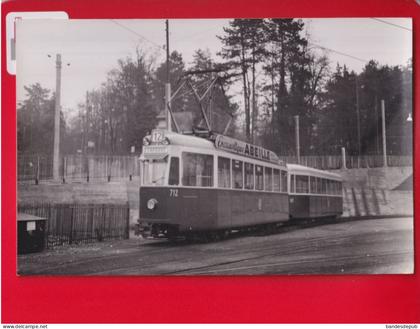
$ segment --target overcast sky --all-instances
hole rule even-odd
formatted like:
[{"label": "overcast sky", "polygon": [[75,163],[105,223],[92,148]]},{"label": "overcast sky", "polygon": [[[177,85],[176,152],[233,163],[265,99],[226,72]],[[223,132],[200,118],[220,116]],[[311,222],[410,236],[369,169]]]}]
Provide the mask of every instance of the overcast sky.
[{"label": "overcast sky", "polygon": [[[105,81],[107,72],[116,66],[118,59],[134,55],[137,46],[151,55],[159,63],[165,59],[165,20],[69,20],[65,21],[39,20],[21,20],[17,25],[17,101],[22,101],[26,97],[23,86],[39,82],[46,88],[55,89],[55,53],[61,53],[63,62],[62,79],[62,106],[64,111],[75,110],[78,103],[83,102],[86,91],[97,88]],[[387,18],[382,21],[367,18],[359,19],[340,19],[304,19],[312,43],[332,50],[327,50],[333,70],[337,62],[359,73],[369,59],[376,59],[380,64],[397,65],[405,65],[412,56],[412,19],[400,18]],[[176,50],[181,53],[186,63],[191,63],[194,50],[208,48],[214,57],[222,45],[216,36],[223,34],[223,26],[227,26],[229,20],[216,19],[198,20],[170,20],[170,51]]]}]

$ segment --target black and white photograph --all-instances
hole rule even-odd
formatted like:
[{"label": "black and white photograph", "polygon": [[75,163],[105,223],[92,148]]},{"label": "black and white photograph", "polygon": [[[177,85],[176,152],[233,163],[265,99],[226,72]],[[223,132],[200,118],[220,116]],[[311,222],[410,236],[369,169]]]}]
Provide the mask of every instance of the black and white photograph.
[{"label": "black and white photograph", "polygon": [[413,34],[411,18],[372,18],[123,19],[20,19],[15,22],[17,146],[17,275],[24,276],[192,276],[414,274],[413,185]]}]

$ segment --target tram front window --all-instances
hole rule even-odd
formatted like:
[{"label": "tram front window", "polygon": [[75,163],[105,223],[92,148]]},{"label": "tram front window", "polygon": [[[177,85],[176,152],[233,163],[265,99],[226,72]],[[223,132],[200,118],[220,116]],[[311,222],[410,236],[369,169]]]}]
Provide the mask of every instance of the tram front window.
[{"label": "tram front window", "polygon": [[166,170],[168,163],[167,157],[163,159],[150,159],[142,161],[142,185],[160,186],[165,184],[166,180]]},{"label": "tram front window", "polygon": [[213,156],[206,154],[200,154],[183,152],[182,155],[183,169],[182,184],[185,186],[192,186],[209,187],[213,186]]}]

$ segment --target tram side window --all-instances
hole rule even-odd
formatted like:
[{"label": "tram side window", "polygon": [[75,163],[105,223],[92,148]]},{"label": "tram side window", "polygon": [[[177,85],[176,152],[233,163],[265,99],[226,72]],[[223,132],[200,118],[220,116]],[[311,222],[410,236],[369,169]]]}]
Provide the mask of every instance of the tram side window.
[{"label": "tram side window", "polygon": [[222,188],[230,188],[231,186],[231,175],[230,171],[231,163],[230,159],[222,157],[218,157],[218,186]]},{"label": "tram side window", "polygon": [[265,168],[265,190],[268,191],[272,191],[272,168],[266,167]]},{"label": "tram side window", "polygon": [[295,175],[291,175],[290,178],[290,191],[291,193],[295,193]]},{"label": "tram side window", "polygon": [[280,175],[281,181],[281,191],[283,192],[287,192],[287,172],[282,170]]},{"label": "tram side window", "polygon": [[273,191],[278,192],[280,192],[280,170],[277,169],[273,169]]},{"label": "tram side window", "polygon": [[316,179],[317,188],[316,189],[317,194],[322,194],[322,179],[318,177]]},{"label": "tram side window", "polygon": [[258,165],[256,165],[255,168],[255,186],[257,190],[263,190],[264,188],[264,182],[263,171],[263,167]]},{"label": "tram side window", "polygon": [[233,187],[236,189],[242,189],[243,187],[243,162],[238,160],[232,160],[233,162],[232,166],[233,178],[232,176],[233,182]]},{"label": "tram side window", "polygon": [[316,178],[317,177],[314,177],[310,176],[310,193],[317,193]]},{"label": "tram side window", "polygon": [[329,180],[327,180],[327,194],[331,195],[334,194],[333,189],[333,181]]},{"label": "tram side window", "polygon": [[335,194],[334,187],[334,181],[330,180],[328,180],[328,185],[329,191],[328,189],[328,194],[333,195]]},{"label": "tram side window", "polygon": [[333,195],[337,195],[338,194],[338,190],[337,183],[336,181],[332,181],[332,193]]},{"label": "tram side window", "polygon": [[245,189],[254,189],[254,165],[249,163],[245,163]]},{"label": "tram side window", "polygon": [[171,157],[170,162],[169,182],[169,185],[179,185],[179,158],[177,157]]},{"label": "tram side window", "polygon": [[342,182],[337,182],[338,184],[338,193],[336,194],[341,195],[342,195]]},{"label": "tram side window", "polygon": [[182,182],[184,186],[199,186],[204,187],[213,186],[213,156],[211,155],[191,153],[182,153],[183,167],[183,171]]},{"label": "tram side window", "polygon": [[308,193],[309,191],[309,177],[307,176],[296,175],[296,192],[299,193]]},{"label": "tram side window", "polygon": [[327,180],[325,179],[321,179],[322,189],[322,194],[327,194]]},{"label": "tram side window", "polygon": [[339,184],[340,183],[336,181],[335,183],[334,181],[335,185],[335,194],[338,195],[340,194]]}]

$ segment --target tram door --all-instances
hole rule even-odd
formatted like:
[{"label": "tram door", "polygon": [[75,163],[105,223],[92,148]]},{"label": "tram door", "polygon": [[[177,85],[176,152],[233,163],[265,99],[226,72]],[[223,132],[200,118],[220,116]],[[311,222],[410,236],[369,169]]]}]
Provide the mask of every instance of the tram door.
[{"label": "tram door", "polygon": [[181,205],[182,209],[180,209],[182,213],[183,218],[183,222],[184,222],[186,226],[190,226],[194,229],[197,228],[197,224],[198,224],[200,219],[199,216],[199,194],[197,190],[193,189],[183,189],[182,201]]}]

